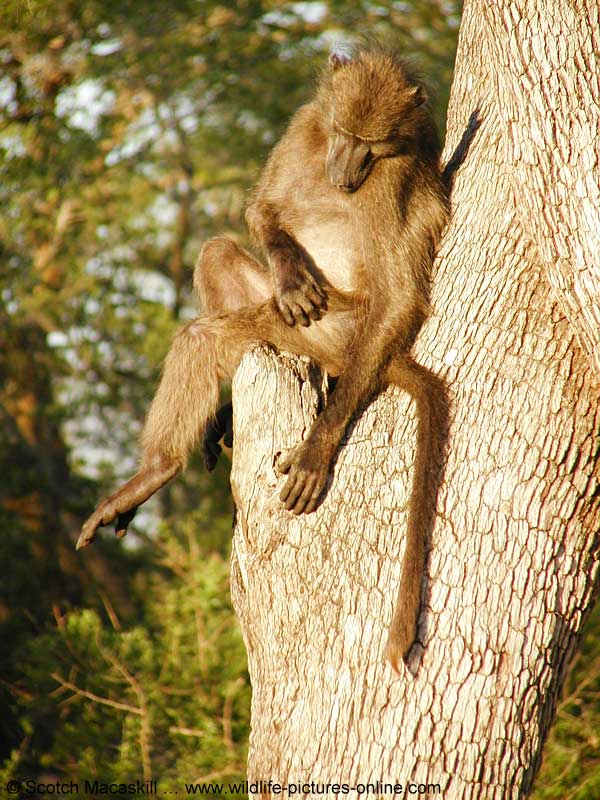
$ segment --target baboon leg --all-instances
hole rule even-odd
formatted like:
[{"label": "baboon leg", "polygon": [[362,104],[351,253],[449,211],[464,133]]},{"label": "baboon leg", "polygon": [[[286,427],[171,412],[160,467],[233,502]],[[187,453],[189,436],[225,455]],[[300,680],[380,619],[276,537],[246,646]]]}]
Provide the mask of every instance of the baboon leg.
[{"label": "baboon leg", "polygon": [[[208,240],[202,248],[195,266],[193,282],[203,312],[210,314],[235,311],[241,308],[262,303],[273,294],[270,275],[267,269],[250,254],[227,237],[219,236]],[[232,404],[229,402],[222,406],[212,418],[204,431],[202,446],[204,465],[211,472],[215,467],[222,450],[220,442],[224,440],[228,447],[232,445]]]},{"label": "baboon leg", "polygon": [[[198,258],[194,273],[194,285],[204,311],[209,314],[187,325],[178,333],[166,358],[160,383],[148,413],[142,436],[142,456],[139,470],[124,486],[101,503],[84,525],[77,546],[83,547],[92,542],[99,527],[116,520],[116,535],[124,535],[138,507],[184,468],[189,453],[203,433],[211,419],[215,419],[220,381],[232,374],[243,351],[239,341],[230,346],[227,335],[228,319],[222,312],[233,312],[233,319],[237,310],[267,302],[272,293],[269,273],[258,261],[227,237],[217,237],[206,241]],[[210,430],[209,442],[205,444],[205,460],[209,468],[215,467],[218,442],[230,427],[226,414],[222,414],[222,426]],[[248,325],[242,324],[242,335],[248,339]]]},{"label": "baboon leg", "polygon": [[94,539],[98,528],[117,519],[118,533],[124,534],[136,508],[184,468],[189,454],[201,438],[208,423],[213,417],[218,405],[220,384],[232,376],[249,345],[262,341],[296,353],[311,352],[303,338],[303,328],[291,328],[284,323],[272,298],[258,306],[246,306],[234,312],[202,316],[184,326],[176,335],[165,360],[161,379],[148,413],[142,435],[142,456],[139,470],[133,478],[101,504],[84,525],[77,547],[84,547]]},{"label": "baboon leg", "polygon": [[210,314],[235,311],[243,307],[262,304],[273,294],[273,290],[269,272],[260,262],[230,239],[226,237],[216,237],[208,240],[203,246],[195,265],[193,283],[204,313]]},{"label": "baboon leg", "polygon": [[[339,352],[343,352],[352,339],[352,322],[347,319],[353,305],[352,299],[333,292],[331,298],[334,311],[308,329],[286,325],[277,308],[268,273],[257,260],[230,240],[223,237],[209,240],[203,248],[195,269],[194,283],[202,304],[210,312],[185,325],[176,335],[165,360],[161,379],[147,416],[141,439],[142,455],[139,470],[124,486],[101,503],[85,524],[77,545],[83,548],[93,540],[99,527],[116,520],[117,534],[124,535],[137,507],[185,467],[190,452],[202,438],[217,409],[221,383],[231,378],[248,346],[263,341],[281,349],[310,356],[332,372],[340,362]],[[209,433],[208,468],[216,463],[215,446],[229,426],[225,417],[222,425]]]},{"label": "baboon leg", "polygon": [[443,470],[448,421],[448,405],[446,388],[443,380],[408,356],[395,355],[388,365],[385,377],[388,383],[394,383],[407,392],[415,402],[417,418],[417,435],[412,487],[408,510],[406,542],[399,590],[394,615],[390,626],[385,655],[392,667],[399,673],[401,660],[406,657],[416,638],[417,623],[421,604],[422,579],[425,569],[427,541],[435,520],[437,496]]}]

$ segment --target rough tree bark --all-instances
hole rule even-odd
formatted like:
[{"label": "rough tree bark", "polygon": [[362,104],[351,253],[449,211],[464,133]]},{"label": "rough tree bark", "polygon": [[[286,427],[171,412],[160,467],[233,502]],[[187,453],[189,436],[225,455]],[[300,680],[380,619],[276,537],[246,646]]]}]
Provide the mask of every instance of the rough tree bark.
[{"label": "rough tree bark", "polygon": [[447,380],[451,404],[447,461],[430,542],[418,639],[403,675],[395,675],[382,658],[399,577],[415,436],[414,410],[405,395],[392,389],[370,404],[348,433],[323,505],[310,517],[292,518],[281,507],[273,454],[300,441],[323,400],[322,378],[308,363],[259,348],[244,359],[234,383],[236,441],[232,479],[237,509],[233,551],[232,590],[248,649],[253,692],[249,779],[358,785],[376,782],[438,784],[445,800],[524,797],[530,789],[566,666],[597,585],[599,508],[598,475],[600,294],[599,87],[600,22],[595,2],[466,2],[449,115],[445,158],[456,154],[451,221],[437,259],[432,313],[414,348],[417,360]]}]

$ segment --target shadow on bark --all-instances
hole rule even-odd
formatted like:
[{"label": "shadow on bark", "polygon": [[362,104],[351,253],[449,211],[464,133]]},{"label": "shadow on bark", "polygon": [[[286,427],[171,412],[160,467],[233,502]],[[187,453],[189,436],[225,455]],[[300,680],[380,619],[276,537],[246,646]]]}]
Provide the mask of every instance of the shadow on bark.
[{"label": "shadow on bark", "polygon": [[461,138],[452,155],[448,161],[442,173],[442,179],[446,188],[447,194],[450,200],[456,173],[461,165],[465,162],[470,148],[476,133],[481,125],[482,121],[480,109],[476,108],[471,114],[468,121],[467,126],[461,137]]}]

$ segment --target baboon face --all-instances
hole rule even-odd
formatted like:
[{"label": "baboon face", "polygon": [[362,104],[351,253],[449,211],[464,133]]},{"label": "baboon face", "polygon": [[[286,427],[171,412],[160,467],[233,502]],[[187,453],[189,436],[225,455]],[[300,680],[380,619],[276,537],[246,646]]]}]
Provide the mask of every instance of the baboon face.
[{"label": "baboon face", "polygon": [[326,169],[329,180],[336,187],[347,192],[352,192],[359,188],[369,175],[374,162],[373,154],[369,143],[362,140],[353,135],[334,130],[330,137],[328,154],[326,161]]},{"label": "baboon face", "polygon": [[392,158],[401,154],[406,150],[407,141],[406,132],[400,124],[383,139],[367,139],[343,129],[333,120],[332,125],[332,131],[329,136],[329,146],[326,162],[326,172],[331,183],[336,187],[347,192],[354,192],[363,184],[370,174],[375,164],[379,159]]}]

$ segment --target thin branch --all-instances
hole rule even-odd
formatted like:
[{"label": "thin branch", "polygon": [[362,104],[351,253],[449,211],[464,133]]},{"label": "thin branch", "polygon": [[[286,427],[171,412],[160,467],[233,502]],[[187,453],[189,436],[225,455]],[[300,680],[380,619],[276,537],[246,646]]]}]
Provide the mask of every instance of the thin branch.
[{"label": "thin branch", "polygon": [[26,700],[32,700],[35,696],[34,694],[26,691],[22,689],[15,684],[9,682],[2,678],[0,678],[0,686],[3,686],[14,695],[18,697],[22,698]]},{"label": "thin branch", "polygon": [[151,753],[151,728],[149,722],[147,702],[145,693],[141,685],[136,679],[118,659],[108,650],[103,647],[98,635],[96,638],[96,644],[101,655],[107,663],[112,665],[125,679],[135,693],[139,703],[139,713],[141,717],[140,736],[139,738],[144,778],[146,780],[152,780]]},{"label": "thin branch", "polygon": [[195,729],[191,728],[176,726],[169,726],[169,732],[185,736],[201,738],[205,736],[205,732],[199,729]]},{"label": "thin branch", "polygon": [[233,699],[238,689],[244,682],[243,678],[239,677],[235,682],[228,693],[224,701],[222,721],[223,733],[223,738],[225,746],[228,752],[232,753],[234,750],[234,746],[232,732],[232,721]]},{"label": "thin branch", "polygon": [[121,631],[121,626],[120,621],[116,612],[107,594],[103,589],[99,588],[98,593],[101,599],[112,626],[115,631]]},{"label": "thin branch", "polygon": [[568,705],[576,700],[578,696],[580,696],[585,688],[596,680],[600,674],[600,658],[598,656],[590,666],[586,668],[587,676],[576,684],[572,692],[562,699],[558,707],[558,713],[563,712]]},{"label": "thin branch", "polygon": [[142,709],[135,707],[131,705],[100,696],[79,687],[71,682],[64,679],[57,673],[51,673],[51,677],[63,687],[70,690],[77,695],[88,699],[94,702],[141,716],[143,713]]}]

